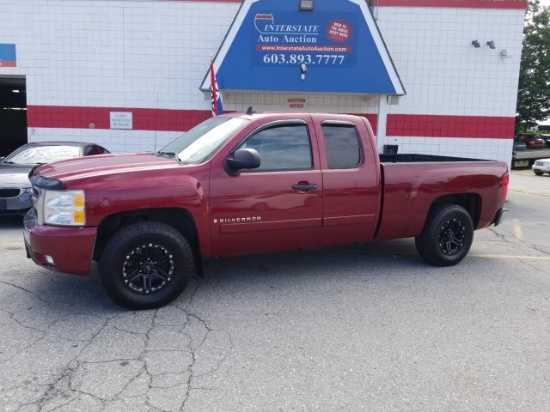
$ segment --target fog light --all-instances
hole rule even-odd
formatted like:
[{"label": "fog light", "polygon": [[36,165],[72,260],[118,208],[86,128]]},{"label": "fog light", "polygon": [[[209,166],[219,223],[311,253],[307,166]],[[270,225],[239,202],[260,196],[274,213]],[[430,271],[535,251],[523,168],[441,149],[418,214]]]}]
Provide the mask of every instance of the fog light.
[{"label": "fog light", "polygon": [[53,257],[49,256],[50,255],[45,255],[45,259],[47,264],[50,266],[54,266],[54,261]]}]

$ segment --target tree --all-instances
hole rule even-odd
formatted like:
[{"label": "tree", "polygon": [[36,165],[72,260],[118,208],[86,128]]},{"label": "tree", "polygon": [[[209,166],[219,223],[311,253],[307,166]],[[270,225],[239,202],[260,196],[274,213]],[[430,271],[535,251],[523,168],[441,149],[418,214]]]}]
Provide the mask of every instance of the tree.
[{"label": "tree", "polygon": [[516,128],[517,132],[524,131],[550,116],[550,7],[541,7],[538,0],[530,0],[524,27],[523,45],[520,69],[517,105]]}]

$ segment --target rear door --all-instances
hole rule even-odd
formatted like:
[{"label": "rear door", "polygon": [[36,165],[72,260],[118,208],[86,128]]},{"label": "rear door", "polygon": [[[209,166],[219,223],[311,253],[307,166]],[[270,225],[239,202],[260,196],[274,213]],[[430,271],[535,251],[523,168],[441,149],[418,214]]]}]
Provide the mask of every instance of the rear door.
[{"label": "rear door", "polygon": [[380,175],[373,151],[370,147],[365,147],[368,139],[361,139],[361,135],[371,138],[365,126],[362,122],[341,121],[327,119],[319,123],[317,134],[323,135],[319,140],[321,160],[323,179],[323,216],[321,244],[326,245],[357,242],[371,240],[374,235],[380,207]]},{"label": "rear door", "polygon": [[284,120],[270,123],[250,133],[234,150],[241,148],[253,148],[260,154],[261,162],[260,168],[242,171],[238,176],[230,176],[223,169],[222,164],[213,164],[210,191],[210,210],[212,247],[214,255],[259,252],[312,247],[318,245],[321,226],[322,202],[322,178],[319,166],[317,143],[304,120]]}]

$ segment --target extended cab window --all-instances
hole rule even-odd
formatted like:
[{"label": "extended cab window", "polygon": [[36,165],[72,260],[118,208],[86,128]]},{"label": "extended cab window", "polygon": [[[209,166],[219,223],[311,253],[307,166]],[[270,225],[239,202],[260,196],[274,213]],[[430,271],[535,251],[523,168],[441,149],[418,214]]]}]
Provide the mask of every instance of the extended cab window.
[{"label": "extended cab window", "polygon": [[303,170],[312,169],[312,162],[311,147],[307,129],[307,125],[303,124],[293,125],[276,126],[264,129],[250,136],[240,148],[252,148],[258,151],[261,161],[260,167],[253,171],[296,170]]},{"label": "extended cab window", "polygon": [[353,125],[333,124],[323,124],[322,129],[326,148],[328,164],[328,169],[348,169],[357,167],[361,161],[361,154],[359,138],[356,129]]}]

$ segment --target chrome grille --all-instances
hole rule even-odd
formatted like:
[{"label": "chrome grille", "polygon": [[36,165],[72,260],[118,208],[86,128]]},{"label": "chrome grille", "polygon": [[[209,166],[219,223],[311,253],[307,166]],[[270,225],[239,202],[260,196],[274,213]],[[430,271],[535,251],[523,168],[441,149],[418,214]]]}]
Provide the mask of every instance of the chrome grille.
[{"label": "chrome grille", "polygon": [[21,193],[21,189],[13,188],[0,188],[0,198],[11,198],[18,197]]}]

